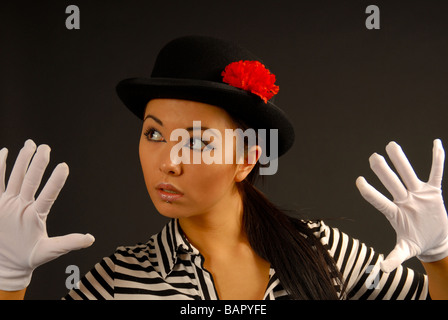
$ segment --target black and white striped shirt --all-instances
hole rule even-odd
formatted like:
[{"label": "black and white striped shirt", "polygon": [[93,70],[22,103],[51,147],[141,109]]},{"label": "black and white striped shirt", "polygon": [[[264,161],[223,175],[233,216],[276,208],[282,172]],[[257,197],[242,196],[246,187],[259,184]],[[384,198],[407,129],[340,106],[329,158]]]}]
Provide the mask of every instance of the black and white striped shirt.
[{"label": "black and white striped shirt", "polygon": [[[161,232],[155,235],[146,243],[133,246],[118,247],[115,253],[105,258],[80,280],[79,289],[72,289],[64,299],[137,299],[215,300],[219,298],[216,291],[211,273],[203,267],[204,259],[197,249],[190,244],[184,235],[176,219],[172,219]],[[334,259],[347,284],[347,292],[344,299],[428,299],[428,285],[427,276],[401,266],[391,273],[384,273],[379,269],[379,264],[383,257],[371,248],[321,221],[311,221],[307,223],[314,233],[327,248]],[[285,299],[289,298],[276,275],[275,270],[271,267],[269,275],[270,279],[264,296],[264,300]]]}]

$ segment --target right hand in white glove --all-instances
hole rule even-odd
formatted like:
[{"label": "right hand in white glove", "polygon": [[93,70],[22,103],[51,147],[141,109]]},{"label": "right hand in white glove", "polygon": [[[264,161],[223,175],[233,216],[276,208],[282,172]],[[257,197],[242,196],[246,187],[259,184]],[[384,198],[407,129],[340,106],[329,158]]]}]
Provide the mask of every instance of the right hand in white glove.
[{"label": "right hand in white glove", "polygon": [[394,199],[392,202],[369,184],[361,177],[357,179],[356,183],[363,197],[386,216],[397,234],[396,246],[381,264],[383,272],[390,272],[407,260],[415,256],[424,262],[432,262],[440,260],[448,256],[448,221],[447,212],[445,208],[441,189],[445,155],[441,140],[435,139],[433,146],[433,161],[430,176],[427,182],[420,181],[400,146],[394,142],[389,143],[386,150],[391,160],[400,176],[401,180],[386,163],[384,157],[374,153],[370,158],[370,164],[372,169],[383,183]]},{"label": "right hand in white glove", "polygon": [[39,266],[73,250],[89,247],[95,241],[91,234],[73,234],[57,237],[48,237],[46,226],[46,219],[51,207],[56,199],[66,180],[69,172],[67,164],[61,163],[56,167],[36,200],[34,197],[49,161],[50,148],[46,145],[40,145],[36,153],[36,144],[31,140],[27,140],[20,152],[13,168],[6,189],[5,182],[6,161],[8,150],[4,148],[0,150],[0,290],[9,291],[16,291],[26,288],[30,283],[33,270]]}]

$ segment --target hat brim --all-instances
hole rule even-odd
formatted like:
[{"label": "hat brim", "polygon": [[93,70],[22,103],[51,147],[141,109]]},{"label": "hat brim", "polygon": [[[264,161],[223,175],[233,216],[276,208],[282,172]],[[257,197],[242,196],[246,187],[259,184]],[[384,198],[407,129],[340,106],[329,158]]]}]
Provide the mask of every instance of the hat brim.
[{"label": "hat brim", "polygon": [[134,113],[138,118],[143,119],[146,105],[151,99],[163,98],[180,99],[201,102],[217,106],[223,108],[232,115],[242,120],[254,129],[266,129],[269,135],[269,129],[278,129],[278,156],[282,155],[292,146],[294,139],[294,130],[292,125],[283,111],[270,101],[266,103],[259,97],[251,93],[226,84],[210,81],[190,79],[152,78],[131,78],[120,81],[116,88],[117,94],[130,111]]}]

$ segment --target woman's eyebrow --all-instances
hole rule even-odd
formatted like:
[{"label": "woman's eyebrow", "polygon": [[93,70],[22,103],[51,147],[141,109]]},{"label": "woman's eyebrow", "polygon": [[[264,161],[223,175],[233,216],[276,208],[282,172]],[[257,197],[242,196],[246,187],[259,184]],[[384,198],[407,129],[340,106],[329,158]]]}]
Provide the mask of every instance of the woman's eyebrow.
[{"label": "woman's eyebrow", "polygon": [[156,117],[152,115],[148,114],[145,118],[144,121],[149,118],[151,118],[155,121],[160,125],[163,126],[163,122],[159,119]]},{"label": "woman's eyebrow", "polygon": [[[144,118],[143,122],[144,121],[149,118],[153,119],[155,121],[160,125],[163,126],[163,122],[161,120],[154,116],[150,114],[149,114]],[[200,127],[187,127],[186,130],[189,131],[193,131],[194,129],[205,130],[210,129],[207,127],[202,126]]]}]

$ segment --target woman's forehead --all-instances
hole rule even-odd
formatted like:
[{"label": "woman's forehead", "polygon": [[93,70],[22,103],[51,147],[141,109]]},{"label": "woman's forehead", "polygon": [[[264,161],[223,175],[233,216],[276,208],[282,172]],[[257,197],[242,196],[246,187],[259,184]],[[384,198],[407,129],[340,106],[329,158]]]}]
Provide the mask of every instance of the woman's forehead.
[{"label": "woman's forehead", "polygon": [[229,114],[222,108],[212,105],[200,102],[176,99],[154,99],[149,101],[146,107],[144,119],[148,118],[157,118],[160,122],[158,123],[164,126],[184,126],[189,124],[191,125],[193,121],[201,121],[203,126],[218,128],[234,128],[235,124]]}]

